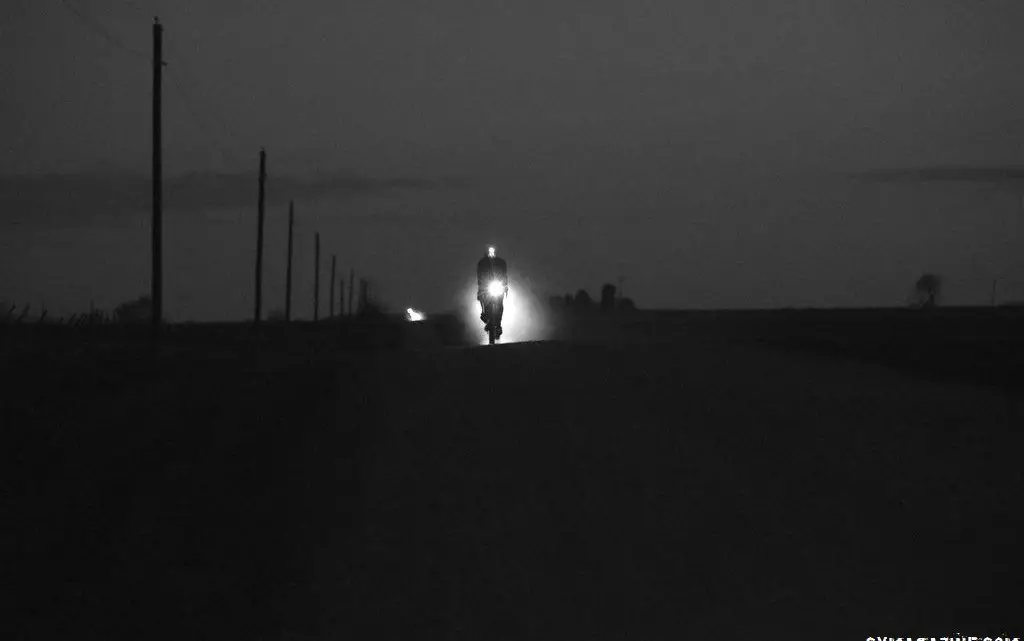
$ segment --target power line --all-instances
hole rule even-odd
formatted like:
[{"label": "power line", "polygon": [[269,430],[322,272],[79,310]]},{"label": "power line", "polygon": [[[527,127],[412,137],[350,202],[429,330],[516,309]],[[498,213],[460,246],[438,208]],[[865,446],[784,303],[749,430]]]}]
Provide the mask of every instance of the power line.
[{"label": "power line", "polygon": [[225,140],[237,147],[244,146],[231,128],[227,126],[224,120],[216,109],[210,107],[206,109],[201,108],[200,103],[206,102],[199,98],[196,91],[189,91],[188,86],[198,86],[194,81],[190,83],[180,69],[170,71],[169,75],[174,91],[181,98],[194,121],[205,133],[210,144],[214,146],[223,159],[245,164],[238,155],[222,144]]},{"label": "power line", "polygon": [[[222,157],[236,162],[240,161],[239,155],[227,150],[217,139],[226,140],[238,147],[244,146],[234,130],[228,126],[220,111],[208,101],[202,100],[199,96],[201,89],[193,74],[189,73],[188,64],[185,58],[173,44],[168,42],[168,48],[175,62],[174,69],[168,74],[171,79],[175,91],[182,99],[193,118],[208,136],[210,143],[214,145]],[[214,135],[214,131],[221,133],[219,137]],[[200,103],[205,104],[205,109],[200,108]]]},{"label": "power line", "polygon": [[[187,56],[183,55],[180,50],[176,47],[172,41],[167,41],[168,49],[173,57],[176,67],[178,67],[178,76],[184,80],[188,80],[185,76],[189,76],[192,80],[191,85],[196,89],[196,93],[201,93],[200,84],[196,79],[196,74],[191,72],[191,66],[187,60]],[[227,124],[221,113],[218,109],[211,107],[208,110],[219,126],[224,131],[232,138],[234,142],[239,142],[231,128]]]},{"label": "power line", "polygon": [[[183,102],[192,119],[205,135],[207,140],[225,160],[237,161],[238,157],[217,141],[217,137],[214,132],[215,127],[211,127],[203,116],[188,92],[178,79],[177,74],[172,72],[167,75],[171,80],[172,87]],[[221,131],[226,131],[226,129],[221,129]]]},{"label": "power line", "polygon": [[58,0],[60,4],[64,7],[77,18],[79,22],[101,37],[113,46],[138,57],[148,61],[152,61],[152,56],[129,46],[104,28],[90,17],[75,7],[66,0]]},{"label": "power line", "polygon": [[[171,86],[183,102],[193,122],[201,129],[207,140],[224,159],[237,162],[240,158],[218,142],[219,138],[225,137],[237,143],[237,138],[217,111],[213,109],[205,110],[216,123],[213,127],[203,115],[204,111],[197,106],[198,101],[182,82],[189,83],[183,71],[168,67]],[[107,30],[97,21],[66,0],[58,0],[60,4],[72,14],[81,24],[101,37],[109,44],[148,62],[152,61],[152,55],[145,53],[126,44],[119,38]],[[164,42],[175,61],[176,65],[187,67],[184,56],[180,55],[176,47],[170,42]],[[126,5],[143,14],[143,10],[135,0],[124,0]],[[214,129],[221,132],[227,136],[215,136]],[[169,66],[165,59],[162,65]]]},{"label": "power line", "polygon": [[121,0],[124,5],[132,9],[138,13],[142,15],[150,16],[153,15],[159,15],[159,11],[151,11],[143,8],[134,0]]}]

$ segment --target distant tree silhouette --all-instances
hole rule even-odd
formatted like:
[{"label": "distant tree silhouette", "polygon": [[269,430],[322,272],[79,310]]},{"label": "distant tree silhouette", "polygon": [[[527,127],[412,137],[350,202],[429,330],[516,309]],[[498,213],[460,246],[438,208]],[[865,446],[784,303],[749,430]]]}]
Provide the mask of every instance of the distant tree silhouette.
[{"label": "distant tree silhouette", "polygon": [[572,307],[574,300],[572,293],[568,293],[564,295],[564,302],[567,307]]},{"label": "distant tree silhouette", "polygon": [[629,298],[621,298],[617,300],[617,308],[621,310],[628,311],[635,310],[636,308],[634,302]]},{"label": "distant tree silhouette", "polygon": [[604,311],[609,311],[615,309],[616,293],[616,288],[613,284],[605,283],[601,290],[601,309]]},{"label": "distant tree silhouette", "polygon": [[588,292],[584,289],[580,289],[575,293],[574,302],[575,306],[580,309],[586,309],[591,307],[593,301]]},{"label": "distant tree silhouette", "polygon": [[124,302],[117,306],[114,311],[114,315],[117,322],[124,323],[139,323],[148,322],[152,316],[152,305],[150,297],[146,294],[134,300]]},{"label": "distant tree silhouette", "polygon": [[939,296],[941,292],[942,282],[941,277],[935,274],[925,273],[918,280],[915,285],[915,290],[917,297],[917,306],[927,308],[935,307],[938,303]]}]

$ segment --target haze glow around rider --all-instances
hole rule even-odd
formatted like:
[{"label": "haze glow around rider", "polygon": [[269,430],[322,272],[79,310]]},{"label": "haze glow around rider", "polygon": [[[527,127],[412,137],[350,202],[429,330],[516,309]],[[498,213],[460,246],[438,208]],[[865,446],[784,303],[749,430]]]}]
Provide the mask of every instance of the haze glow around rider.
[{"label": "haze glow around rider", "polygon": [[501,334],[501,320],[503,313],[503,304],[504,298],[508,291],[507,263],[497,256],[495,246],[488,246],[486,255],[478,263],[477,269],[478,279],[478,300],[481,306],[481,320],[487,324],[489,330],[491,320],[487,318],[487,302],[491,294],[488,289],[492,282],[497,281],[501,286],[500,297],[497,302],[495,322]]}]

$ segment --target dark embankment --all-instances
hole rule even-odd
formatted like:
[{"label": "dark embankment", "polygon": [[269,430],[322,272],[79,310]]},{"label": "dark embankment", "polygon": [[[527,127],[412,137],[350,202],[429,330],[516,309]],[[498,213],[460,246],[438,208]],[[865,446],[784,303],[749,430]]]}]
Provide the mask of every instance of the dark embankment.
[{"label": "dark embankment", "polygon": [[145,328],[72,333],[45,327],[3,328],[2,405],[3,574],[14,591],[0,637],[13,639],[350,638],[718,638],[728,636],[864,639],[873,634],[1001,634],[1014,623],[1022,566],[1013,552],[1024,528],[1017,506],[1024,489],[1020,398],[1008,365],[998,381],[973,386],[986,353],[963,349],[948,380],[934,380],[908,365],[908,353],[938,363],[951,340],[1015,347],[1013,315],[846,310],[821,312],[646,312],[553,316],[556,341],[461,349],[463,329],[453,316],[414,324],[391,318],[343,324],[173,326],[156,354],[149,349]]}]

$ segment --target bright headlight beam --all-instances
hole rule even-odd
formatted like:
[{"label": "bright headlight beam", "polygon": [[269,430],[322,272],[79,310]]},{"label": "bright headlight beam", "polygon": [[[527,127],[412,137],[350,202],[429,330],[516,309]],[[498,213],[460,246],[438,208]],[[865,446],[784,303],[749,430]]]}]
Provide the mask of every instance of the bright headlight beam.
[{"label": "bright headlight beam", "polygon": [[490,283],[488,287],[488,293],[493,297],[498,297],[502,295],[504,291],[504,287],[500,281],[495,280]]},{"label": "bright headlight beam", "polygon": [[423,313],[419,311],[412,308],[407,308],[407,320],[413,322],[422,321],[425,317]]}]

